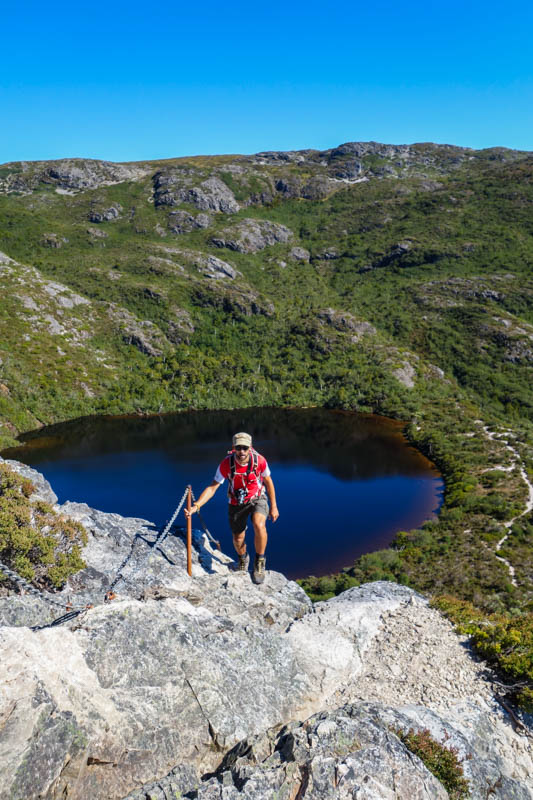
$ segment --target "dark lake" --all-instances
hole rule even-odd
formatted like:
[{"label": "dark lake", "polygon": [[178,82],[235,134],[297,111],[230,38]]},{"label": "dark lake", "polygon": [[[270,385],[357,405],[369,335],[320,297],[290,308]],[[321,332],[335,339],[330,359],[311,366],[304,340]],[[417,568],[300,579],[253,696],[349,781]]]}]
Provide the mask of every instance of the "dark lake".
[{"label": "dark lake", "polygon": [[[397,531],[414,528],[438,512],[445,484],[433,464],[405,441],[401,423],[376,416],[320,409],[261,409],[230,411],[194,412],[148,417],[99,417],[82,419],[56,425],[21,436],[22,446],[3,451],[2,456],[22,461],[44,473],[61,501],[81,501],[101,510],[148,519],[160,527],[169,520],[189,482],[197,496],[213,478],[217,465],[229,450],[233,432],[244,430],[252,434],[255,448],[267,458],[276,488],[280,517],[275,524],[268,522],[267,568],[278,570],[291,578],[326,574],[351,564],[358,555],[387,546]],[[226,517],[227,500],[225,483],[202,512],[208,527],[228,554],[234,553]],[[249,550],[253,552],[253,532],[250,527],[247,537]]]}]

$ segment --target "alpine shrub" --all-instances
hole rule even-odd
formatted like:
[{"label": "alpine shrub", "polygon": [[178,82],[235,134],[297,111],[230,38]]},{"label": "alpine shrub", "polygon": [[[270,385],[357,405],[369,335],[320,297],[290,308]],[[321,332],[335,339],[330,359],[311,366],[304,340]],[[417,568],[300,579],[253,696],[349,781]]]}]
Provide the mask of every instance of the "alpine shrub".
[{"label": "alpine shrub", "polygon": [[[49,587],[60,588],[68,577],[83,568],[85,564],[81,557],[80,547],[87,542],[87,535],[81,524],[56,513],[49,504],[30,500],[34,488],[32,483],[4,464],[0,464],[0,560],[23,578],[45,588]],[[0,581],[7,578],[0,571]]]},{"label": "alpine shrub", "polygon": [[440,743],[432,738],[428,729],[417,731],[411,728],[406,732],[398,728],[392,728],[393,731],[407,748],[419,758],[430,772],[439,780],[446,790],[451,800],[463,800],[469,797],[469,784],[464,777],[463,768],[458,758],[456,749]]}]

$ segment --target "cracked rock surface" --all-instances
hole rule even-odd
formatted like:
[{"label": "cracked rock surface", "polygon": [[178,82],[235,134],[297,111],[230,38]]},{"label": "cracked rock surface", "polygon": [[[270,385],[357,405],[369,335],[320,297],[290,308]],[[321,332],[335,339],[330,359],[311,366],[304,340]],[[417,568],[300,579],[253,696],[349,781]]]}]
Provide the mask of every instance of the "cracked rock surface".
[{"label": "cracked rock surface", "polygon": [[[261,587],[231,570],[231,559],[211,546],[202,532],[194,531],[193,575],[188,577],[182,532],[176,529],[156,547],[157,531],[146,521],[100,512],[80,503],[65,503],[60,510],[84,523],[89,534],[84,556],[88,565],[54,599],[95,606],[61,625],[31,630],[53,620],[59,612],[41,598],[14,593],[0,599],[0,749],[0,798],[106,800],[184,797],[219,800],[290,798],[446,798],[445,790],[390,729],[429,729],[434,739],[457,748],[473,798],[524,800],[533,797],[533,762],[528,718],[519,731],[495,698],[492,678],[442,617],[411,589],[386,582],[367,584],[313,606],[298,585],[269,570]],[[9,462],[38,483],[39,496],[55,502],[51,487],[32,469]],[[102,598],[121,567],[116,599],[105,605]]]}]

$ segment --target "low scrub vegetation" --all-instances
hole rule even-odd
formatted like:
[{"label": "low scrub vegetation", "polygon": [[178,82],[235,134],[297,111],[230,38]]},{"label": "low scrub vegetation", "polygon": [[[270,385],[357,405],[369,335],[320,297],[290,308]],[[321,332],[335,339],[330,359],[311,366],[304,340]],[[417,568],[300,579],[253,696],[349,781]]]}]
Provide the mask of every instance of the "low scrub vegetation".
[{"label": "low scrub vegetation", "polygon": [[485,614],[470,603],[448,596],[434,598],[433,604],[453,622],[461,633],[468,634],[475,649],[482,657],[495,667],[507,683],[501,688],[515,703],[528,712],[533,712],[533,613],[497,614]]},{"label": "low scrub vegetation", "polygon": [[440,743],[431,737],[430,731],[426,729],[419,731],[410,729],[406,732],[398,728],[391,729],[405,746],[421,760],[429,771],[439,780],[448,793],[450,800],[466,800],[469,796],[469,785],[464,776],[463,768],[456,749],[444,743]]},{"label": "low scrub vegetation", "polygon": [[[22,477],[5,464],[0,464],[0,561],[27,580],[42,588],[60,588],[69,576],[85,566],[80,554],[80,549],[87,541],[86,532],[80,524],[56,513],[48,503],[30,500],[34,489],[31,481]],[[0,570],[0,581],[10,581]]]}]

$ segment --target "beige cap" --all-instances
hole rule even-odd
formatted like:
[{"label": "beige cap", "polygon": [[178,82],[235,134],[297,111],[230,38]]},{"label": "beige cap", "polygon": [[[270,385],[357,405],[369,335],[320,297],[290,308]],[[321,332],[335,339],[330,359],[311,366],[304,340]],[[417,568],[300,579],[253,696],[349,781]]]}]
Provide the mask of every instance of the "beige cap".
[{"label": "beige cap", "polygon": [[233,446],[242,445],[246,446],[251,447],[252,443],[252,437],[247,433],[243,432],[239,432],[234,435],[232,441]]}]

